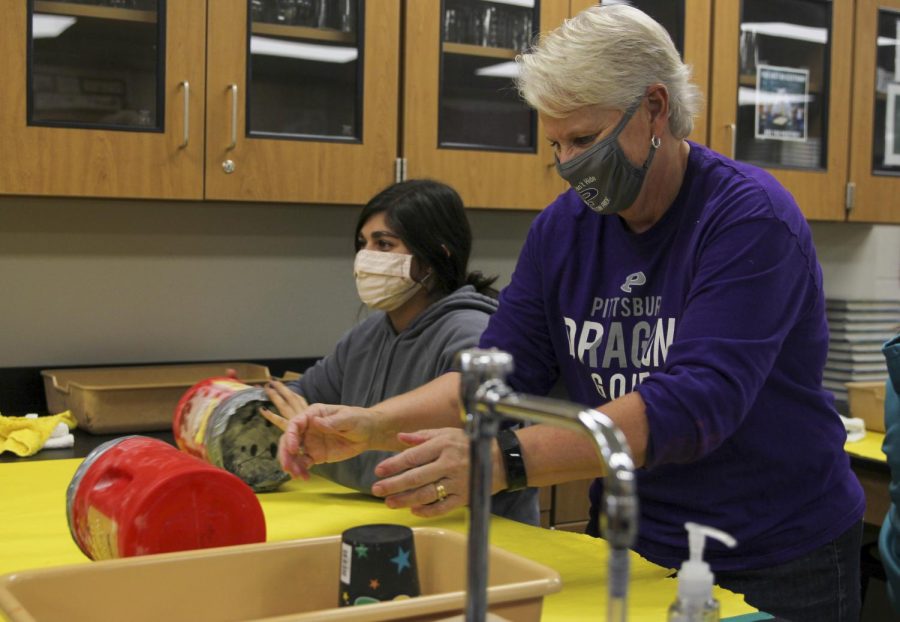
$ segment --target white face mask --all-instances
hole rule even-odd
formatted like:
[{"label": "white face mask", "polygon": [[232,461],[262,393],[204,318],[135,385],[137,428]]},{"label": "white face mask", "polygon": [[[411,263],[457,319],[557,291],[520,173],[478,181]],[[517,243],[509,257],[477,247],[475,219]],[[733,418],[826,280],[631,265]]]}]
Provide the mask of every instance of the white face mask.
[{"label": "white face mask", "polygon": [[359,250],[354,261],[354,273],[359,297],[368,307],[385,311],[394,311],[410,299],[422,288],[422,284],[414,280],[411,275],[412,255],[407,254],[365,250]]}]

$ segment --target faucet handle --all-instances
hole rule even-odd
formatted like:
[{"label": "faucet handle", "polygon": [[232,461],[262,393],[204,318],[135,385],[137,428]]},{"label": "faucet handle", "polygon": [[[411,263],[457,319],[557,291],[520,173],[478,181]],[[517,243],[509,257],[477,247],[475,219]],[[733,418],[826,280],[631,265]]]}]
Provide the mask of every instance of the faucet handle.
[{"label": "faucet handle", "polygon": [[494,348],[488,349],[472,348],[459,352],[456,356],[457,366],[464,375],[477,377],[481,381],[489,379],[499,379],[504,380],[513,370],[513,358],[511,354]]},{"label": "faucet handle", "polygon": [[507,376],[513,369],[513,359],[512,355],[494,348],[490,349],[471,348],[458,352],[455,358],[456,367],[461,373],[460,392],[461,418],[468,428],[477,407],[477,395],[480,388],[486,383],[493,381],[504,383]]}]

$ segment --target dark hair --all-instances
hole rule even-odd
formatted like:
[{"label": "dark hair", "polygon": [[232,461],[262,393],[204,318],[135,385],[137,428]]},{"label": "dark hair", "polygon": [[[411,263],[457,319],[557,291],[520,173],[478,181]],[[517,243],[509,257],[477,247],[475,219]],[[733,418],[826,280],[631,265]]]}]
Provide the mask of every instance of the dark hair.
[{"label": "dark hair", "polygon": [[442,297],[467,284],[473,285],[478,292],[496,297],[497,292],[492,286],[498,277],[486,277],[480,272],[467,272],[472,243],[472,234],[462,200],[454,189],[443,183],[428,179],[413,179],[391,185],[374,196],[364,207],[358,218],[354,239],[356,251],[360,250],[360,231],[371,216],[384,211],[386,224],[397,234],[421,265],[428,267],[433,271],[427,286],[434,296]]}]

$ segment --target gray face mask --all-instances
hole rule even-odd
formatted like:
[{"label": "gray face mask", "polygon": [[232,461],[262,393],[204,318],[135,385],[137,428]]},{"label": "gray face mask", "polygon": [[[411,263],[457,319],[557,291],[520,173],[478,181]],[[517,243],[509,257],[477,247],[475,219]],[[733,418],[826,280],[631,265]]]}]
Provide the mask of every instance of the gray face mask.
[{"label": "gray face mask", "polygon": [[651,148],[648,156],[642,167],[636,167],[629,161],[618,143],[618,137],[639,106],[640,101],[629,109],[611,134],[581,154],[565,163],[560,163],[557,158],[557,171],[581,197],[584,202],[594,211],[603,214],[616,214],[630,207],[636,199],[641,189],[647,171],[660,144],[659,138],[655,136],[651,139]]}]

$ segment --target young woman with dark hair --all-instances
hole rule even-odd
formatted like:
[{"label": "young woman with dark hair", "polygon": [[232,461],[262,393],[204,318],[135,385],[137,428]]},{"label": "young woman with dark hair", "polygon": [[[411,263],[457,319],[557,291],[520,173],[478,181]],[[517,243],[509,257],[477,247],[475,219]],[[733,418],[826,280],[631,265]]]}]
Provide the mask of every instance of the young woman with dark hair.
[{"label": "young woman with dark hair", "polygon": [[[331,354],[320,360],[297,381],[269,386],[266,391],[282,416],[288,419],[304,410],[306,403],[347,404],[366,407],[421,386],[451,370],[456,352],[476,346],[490,316],[497,309],[496,292],[491,286],[497,278],[467,271],[473,238],[461,198],[452,188],[439,182],[419,179],[393,184],[371,199],[361,212],[356,227],[354,273],[360,298],[373,312],[342,337]],[[369,495],[376,480],[375,466],[394,452],[368,451],[348,460],[316,466],[312,472]],[[540,523],[536,488],[495,495],[493,509],[496,514],[532,524]],[[272,413],[265,413],[270,420],[278,421]]]},{"label": "young woman with dark hair", "polygon": [[472,285],[478,292],[495,297],[497,292],[491,288],[497,277],[486,278],[479,272],[466,272],[472,245],[472,235],[461,198],[450,186],[427,179],[416,179],[392,185],[375,196],[362,210],[356,226],[356,252],[364,249],[366,240],[360,236],[363,228],[375,214],[384,214],[384,221],[393,232],[403,240],[409,252],[418,263],[429,266],[433,271],[429,291],[438,297],[452,293],[464,285]]}]

